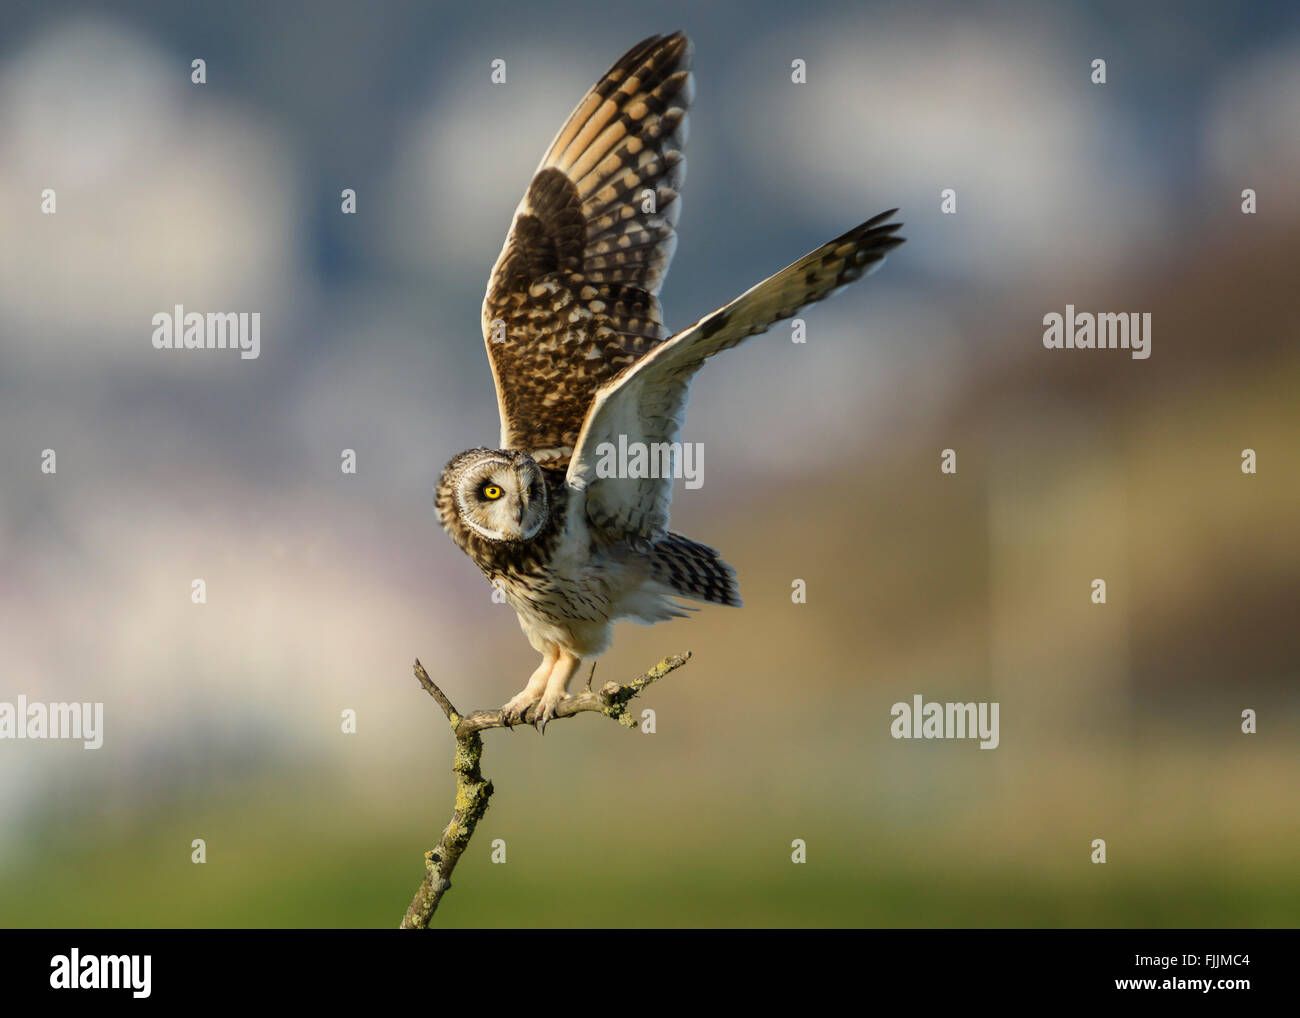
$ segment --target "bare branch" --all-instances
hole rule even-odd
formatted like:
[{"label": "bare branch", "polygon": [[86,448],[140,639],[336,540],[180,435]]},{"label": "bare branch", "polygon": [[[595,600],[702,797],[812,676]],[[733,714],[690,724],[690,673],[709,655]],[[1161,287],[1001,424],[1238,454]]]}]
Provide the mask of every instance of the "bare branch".
[{"label": "bare branch", "polygon": [[[488,806],[493,790],[492,782],[484,778],[480,769],[483,746],[480,732],[488,729],[509,727],[501,710],[483,710],[462,717],[417,659],[414,665],[415,677],[439,705],[447,718],[456,742],[453,770],[457,780],[457,792],[452,817],[435,848],[425,853],[426,873],[401,924],[401,929],[427,929],[442,897],[451,886],[450,876]],[[600,712],[628,728],[637,728],[637,719],[627,709],[628,703],[654,682],[685,664],[691,657],[689,653],[667,657],[642,675],[622,685],[611,680],[597,691],[588,690],[562,701],[551,721],[587,712]],[[528,708],[523,723],[531,723],[530,716],[535,719],[535,708]]]},{"label": "bare branch", "polygon": [[428,675],[421,662],[417,658],[414,664],[414,672],[417,679],[437,702],[453,726],[453,730],[458,722],[459,714],[444,693]]},{"label": "bare branch", "polygon": [[[667,657],[643,675],[625,684],[609,681],[597,691],[588,690],[562,701],[556,710],[552,720],[570,717],[580,713],[598,711],[628,727],[636,727],[637,721],[626,709],[627,703],[654,682],[685,664],[691,656],[687,654]],[[462,718],[454,729],[458,738],[463,735],[492,728],[510,727],[501,710],[480,710]],[[521,723],[532,724],[535,719],[535,708],[528,708]]]}]

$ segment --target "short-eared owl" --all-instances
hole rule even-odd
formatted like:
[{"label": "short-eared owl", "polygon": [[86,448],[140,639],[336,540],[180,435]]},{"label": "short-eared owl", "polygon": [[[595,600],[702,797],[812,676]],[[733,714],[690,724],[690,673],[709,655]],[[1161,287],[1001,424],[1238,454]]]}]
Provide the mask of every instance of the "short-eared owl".
[{"label": "short-eared owl", "polygon": [[889,211],[847,231],[678,333],[664,327],[658,296],[674,249],[685,163],[681,152],[693,89],[690,40],[678,33],[644,40],[619,59],[580,102],[545,154],[518,208],[486,293],[481,321],[499,402],[501,449],[472,449],[451,459],[440,479],[435,503],[441,523],[511,604],[542,663],[504,709],[509,721],[532,721],[544,730],[584,657],[600,654],[610,645],[613,620],[627,617],[648,624],[685,614],[676,598],[739,606],[735,574],[713,549],[668,531],[672,477],[654,469],[655,477],[615,476],[596,468],[605,448],[661,449],[679,441],[691,379],[707,358],[769,328],[863,275],[901,243]]}]

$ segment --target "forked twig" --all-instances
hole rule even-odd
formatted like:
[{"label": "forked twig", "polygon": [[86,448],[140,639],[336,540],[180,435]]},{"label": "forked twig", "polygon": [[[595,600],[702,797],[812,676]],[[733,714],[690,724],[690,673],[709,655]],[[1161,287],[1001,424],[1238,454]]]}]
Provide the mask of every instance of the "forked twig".
[{"label": "forked twig", "polygon": [[[501,710],[481,710],[468,715],[460,714],[417,659],[414,665],[414,676],[438,704],[448,719],[456,744],[453,767],[457,782],[455,804],[451,819],[435,848],[425,853],[426,873],[401,923],[401,929],[427,929],[442,897],[451,886],[450,876],[480,821],[486,812],[493,789],[492,782],[483,777],[480,767],[483,748],[481,732],[488,729],[510,727]],[[642,675],[622,685],[611,680],[596,691],[588,689],[561,702],[550,720],[556,720],[587,712],[599,712],[628,728],[637,728],[638,721],[626,706],[649,685],[685,664],[691,657],[689,653],[667,657]],[[522,721],[528,724],[536,708],[528,708]]]}]

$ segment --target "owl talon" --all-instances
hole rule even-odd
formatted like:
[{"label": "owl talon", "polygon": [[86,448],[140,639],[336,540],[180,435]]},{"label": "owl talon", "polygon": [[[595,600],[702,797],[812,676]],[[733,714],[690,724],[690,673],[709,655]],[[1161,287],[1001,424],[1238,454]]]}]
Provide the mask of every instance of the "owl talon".
[{"label": "owl talon", "polygon": [[544,735],[545,729],[550,720],[554,719],[559,706],[562,701],[569,698],[568,692],[549,692],[541,698],[536,707],[533,724],[540,733]]},{"label": "owl talon", "polygon": [[534,706],[537,701],[535,697],[527,696],[521,693],[506,703],[502,708],[502,714],[506,727],[512,728],[516,725],[525,723],[525,716],[530,708]]}]

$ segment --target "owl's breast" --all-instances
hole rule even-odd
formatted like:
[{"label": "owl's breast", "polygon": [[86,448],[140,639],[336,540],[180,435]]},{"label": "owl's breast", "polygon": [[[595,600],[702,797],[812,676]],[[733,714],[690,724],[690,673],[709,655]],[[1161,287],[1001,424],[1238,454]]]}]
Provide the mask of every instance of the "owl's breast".
[{"label": "owl's breast", "polygon": [[593,555],[587,541],[568,535],[554,544],[549,554],[533,560],[524,568],[507,567],[500,575],[498,581],[507,601],[522,616],[559,623],[570,622],[604,623],[611,619],[618,592],[620,567],[615,563],[606,563],[598,553]]}]

